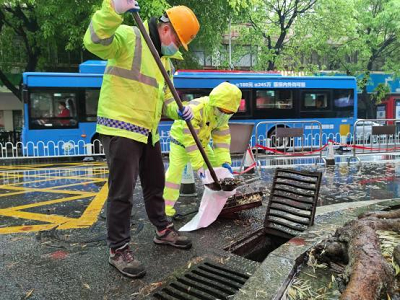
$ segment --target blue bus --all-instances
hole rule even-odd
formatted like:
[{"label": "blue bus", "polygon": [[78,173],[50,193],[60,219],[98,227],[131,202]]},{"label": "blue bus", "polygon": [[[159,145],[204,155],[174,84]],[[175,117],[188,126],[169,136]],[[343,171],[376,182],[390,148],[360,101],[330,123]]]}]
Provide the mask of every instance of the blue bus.
[{"label": "blue bus", "polygon": [[[357,86],[355,77],[339,76],[314,76],[306,77],[284,76],[276,74],[248,72],[212,71],[176,71],[174,77],[174,83],[182,100],[187,101],[210,94],[211,90],[221,82],[228,81],[236,85],[242,90],[243,96],[238,112],[232,118],[234,122],[250,122],[257,123],[261,121],[273,120],[285,127],[284,121],[307,120],[316,120],[321,122],[325,134],[338,134],[345,135],[352,130],[352,126],[357,119]],[[22,143],[42,144],[66,142],[84,147],[93,143],[98,137],[95,131],[97,104],[104,70],[106,65],[105,61],[89,61],[80,65],[80,73],[51,73],[29,72],[23,74],[24,94],[24,126],[22,136]],[[172,120],[162,120],[159,127],[160,135],[162,139],[168,138]],[[274,134],[277,125],[262,129],[267,138]],[[162,150],[167,152],[168,142]]]}]

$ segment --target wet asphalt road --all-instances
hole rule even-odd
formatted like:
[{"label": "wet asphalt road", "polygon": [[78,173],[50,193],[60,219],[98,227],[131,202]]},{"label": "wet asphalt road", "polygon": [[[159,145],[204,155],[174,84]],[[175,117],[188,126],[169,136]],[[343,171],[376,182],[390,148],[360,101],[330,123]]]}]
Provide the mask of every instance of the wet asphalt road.
[{"label": "wet asphalt road", "polygon": [[[105,239],[105,222],[102,206],[105,200],[104,189],[108,170],[103,162],[89,163],[78,163],[14,166],[1,166],[0,171],[0,299],[149,299],[151,293],[170,278],[185,271],[192,265],[206,259],[231,264],[240,268],[248,268],[250,273],[259,264],[223,251],[224,247],[262,225],[268,197],[263,200],[263,206],[240,213],[236,219],[219,219],[208,228],[189,233],[194,245],[190,251],[184,251],[153,244],[154,230],[146,217],[139,183],[135,191],[132,218],[132,244],[136,257],[147,266],[147,274],[142,280],[131,280],[119,274],[107,262],[108,255]],[[366,162],[361,165],[348,166],[343,164],[332,167],[301,166],[293,167],[298,170],[317,170],[324,172],[318,205],[367,200],[399,198],[400,162],[394,161],[389,163]],[[251,192],[263,189],[267,194],[272,182],[274,168],[263,169],[261,179],[248,186],[242,187],[241,191]],[[202,191],[200,184],[196,181],[198,196],[194,198],[182,198],[177,209],[182,213],[194,211],[198,206]],[[182,226],[189,218],[175,223],[177,227]]]}]

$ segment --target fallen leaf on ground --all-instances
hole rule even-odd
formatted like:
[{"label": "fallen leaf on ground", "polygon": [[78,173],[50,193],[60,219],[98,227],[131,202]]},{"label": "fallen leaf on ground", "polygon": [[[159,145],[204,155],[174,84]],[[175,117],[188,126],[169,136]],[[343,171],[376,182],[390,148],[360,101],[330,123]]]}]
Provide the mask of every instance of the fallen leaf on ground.
[{"label": "fallen leaf on ground", "polygon": [[33,293],[34,291],[34,289],[31,290],[26,293],[26,294],[24,299],[28,299]]}]

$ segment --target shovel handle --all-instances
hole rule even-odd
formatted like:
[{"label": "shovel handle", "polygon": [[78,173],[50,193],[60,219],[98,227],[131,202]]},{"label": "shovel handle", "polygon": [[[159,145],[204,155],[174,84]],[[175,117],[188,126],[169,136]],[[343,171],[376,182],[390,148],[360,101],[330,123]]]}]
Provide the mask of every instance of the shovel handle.
[{"label": "shovel handle", "polygon": [[[146,42],[146,43],[150,50],[169,88],[178,106],[180,111],[183,111],[183,105],[177,92],[169,76],[162,63],[158,53],[154,45],[145,28],[142,20],[137,12],[132,12],[132,14],[140,31]],[[204,149],[201,144],[190,120],[186,121],[188,127],[203,158],[209,170],[211,176],[215,182],[215,183],[219,185],[217,176],[206,154]]]}]

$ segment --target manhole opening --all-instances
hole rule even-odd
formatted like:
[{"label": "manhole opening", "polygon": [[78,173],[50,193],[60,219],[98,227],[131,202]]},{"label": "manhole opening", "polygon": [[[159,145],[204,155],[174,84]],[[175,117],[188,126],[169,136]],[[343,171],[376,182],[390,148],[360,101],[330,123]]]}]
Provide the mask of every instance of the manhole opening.
[{"label": "manhole opening", "polygon": [[315,212],[320,188],[322,173],[318,172],[300,171],[278,168],[275,172],[269,200],[267,208],[263,227],[255,231],[224,248],[224,250],[261,263],[270,253],[289,240],[305,230],[314,223]]},{"label": "manhole opening", "polygon": [[184,300],[200,300],[229,299],[239,291],[239,290],[245,283],[251,274],[236,270],[233,269],[228,266],[219,264],[212,262],[203,262],[177,278],[154,293],[153,297],[157,299],[166,300],[171,300],[175,299]]},{"label": "manhole opening", "polygon": [[263,229],[259,229],[251,234],[233,244],[229,246],[224,248],[224,250],[243,257],[252,261],[261,262],[273,251],[289,240],[290,239],[266,234]]}]

